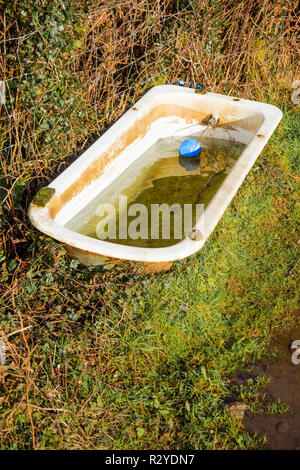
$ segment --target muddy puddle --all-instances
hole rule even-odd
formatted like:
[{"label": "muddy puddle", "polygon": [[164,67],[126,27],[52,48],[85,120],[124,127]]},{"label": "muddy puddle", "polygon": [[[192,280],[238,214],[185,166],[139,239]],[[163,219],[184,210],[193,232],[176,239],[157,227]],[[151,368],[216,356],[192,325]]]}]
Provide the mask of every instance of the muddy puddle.
[{"label": "muddy puddle", "polygon": [[289,406],[290,412],[283,414],[277,414],[249,415],[246,413],[243,419],[243,423],[247,430],[258,435],[260,437],[266,435],[268,441],[263,449],[270,450],[300,450],[300,364],[293,364],[292,359],[292,355],[295,350],[290,348],[294,340],[300,340],[300,308],[296,313],[295,321],[297,325],[291,330],[285,332],[275,338],[271,347],[279,351],[279,357],[275,360],[260,360],[253,368],[250,374],[239,374],[235,379],[236,385],[241,384],[250,377],[254,377],[258,375],[262,375],[271,379],[269,384],[263,388],[263,392],[267,401],[271,403],[278,399],[283,403]]}]

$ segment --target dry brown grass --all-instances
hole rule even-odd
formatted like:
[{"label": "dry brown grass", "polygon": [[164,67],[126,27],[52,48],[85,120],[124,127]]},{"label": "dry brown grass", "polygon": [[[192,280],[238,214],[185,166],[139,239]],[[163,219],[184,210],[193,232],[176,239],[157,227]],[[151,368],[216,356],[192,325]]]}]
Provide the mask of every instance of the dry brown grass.
[{"label": "dry brown grass", "polygon": [[[160,2],[143,0],[123,2],[114,2],[120,7],[108,8],[105,0],[92,3],[89,13],[79,15],[78,20],[85,34],[79,36],[83,44],[68,57],[59,58],[60,64],[47,64],[48,73],[60,75],[59,66],[70,69],[71,84],[75,77],[82,85],[81,95],[82,103],[89,104],[89,109],[101,117],[101,126],[106,125],[123,113],[128,105],[142,94],[152,84],[169,83],[180,78],[188,82],[199,83],[210,91],[239,94],[246,97],[276,102],[283,93],[288,93],[297,73],[299,22],[297,16],[296,3],[287,1],[253,0],[237,2],[230,0],[215,2],[210,0],[186,1],[164,0]],[[44,106],[45,112],[56,113],[51,108],[51,102],[43,99],[47,90],[41,89],[41,95],[24,101],[23,91],[11,92],[8,88],[8,95],[14,94],[14,103],[9,112],[11,117],[2,128],[1,141],[5,150],[10,143],[10,165],[1,160],[2,169],[8,180],[24,177],[24,169],[21,163],[24,153],[23,142],[29,145],[31,165],[34,169],[31,174],[43,178],[45,155],[41,153],[39,137],[43,137],[43,132],[36,131],[37,124],[34,120],[34,108]],[[3,26],[3,53],[0,64],[3,78],[20,77],[17,82],[24,81],[22,59],[20,50],[27,39],[20,39],[18,51],[16,41],[9,41],[10,37],[23,33],[15,23],[7,24],[4,15]],[[68,153],[79,145],[79,149],[87,142],[74,131],[69,140]],[[6,57],[9,53],[19,58],[12,65]],[[98,121],[94,127],[95,132],[99,125]],[[70,29],[70,35],[74,35],[74,30]]]}]

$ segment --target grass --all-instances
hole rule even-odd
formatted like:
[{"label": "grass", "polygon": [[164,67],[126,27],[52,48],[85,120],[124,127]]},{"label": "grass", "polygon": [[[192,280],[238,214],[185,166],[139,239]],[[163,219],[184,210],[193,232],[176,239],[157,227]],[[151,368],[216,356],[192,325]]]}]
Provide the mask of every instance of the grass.
[{"label": "grass", "polygon": [[[6,365],[1,367],[0,398],[1,408],[0,437],[2,449],[242,449],[259,447],[264,443],[247,432],[239,421],[230,414],[227,403],[232,398],[247,405],[251,412],[269,413],[286,412],[286,407],[279,402],[263,404],[258,393],[266,382],[261,376],[238,387],[231,378],[266,354],[268,345],[277,331],[293,324],[293,313],[297,306],[297,264],[299,228],[299,205],[296,198],[299,185],[299,107],[293,108],[290,99],[290,85],[295,76],[293,44],[297,27],[292,8],[284,10],[284,2],[253,2],[249,11],[247,2],[240,2],[239,10],[227,2],[204,2],[203,10],[192,15],[185,12],[187,1],[181,10],[188,23],[170,17],[162,34],[155,30],[147,43],[139,29],[151,24],[152,2],[142,2],[136,14],[126,23],[126,10],[119,8],[114,26],[102,27],[111,18],[97,12],[88,21],[89,2],[69,3],[66,14],[59,1],[51,12],[46,1],[33,8],[32,2],[21,0],[6,9],[5,39],[27,33],[28,17],[39,31],[17,49],[14,42],[7,43],[2,70],[7,78],[32,71],[34,76],[13,80],[8,90],[7,112],[13,116],[2,123],[1,194],[1,299],[0,303],[1,337],[7,347]],[[153,275],[142,274],[139,266],[117,267],[113,270],[85,267],[68,257],[64,247],[33,229],[28,222],[25,209],[37,189],[46,184],[89,144],[89,136],[100,132],[121,114],[149,85],[178,79],[180,74],[186,80],[199,81],[209,89],[267,101],[280,106],[284,113],[283,119],[204,248],[198,254],[175,264],[170,272]],[[89,67],[96,67],[96,53],[92,51],[106,40],[107,47],[98,60],[100,70],[114,51],[112,70],[121,67],[157,48],[156,42],[166,40],[173,35],[181,38],[175,50],[161,52],[161,62],[151,66],[151,61],[129,72],[113,75],[114,81],[90,88],[86,83]],[[111,46],[113,32],[122,38],[135,31],[144,47],[138,41]],[[176,2],[164,2],[164,14],[176,14]],[[265,45],[271,28],[275,45]],[[81,59],[69,57],[79,50],[84,53]],[[96,108],[102,91],[104,103]],[[213,41],[203,33],[212,30]],[[193,64],[198,61],[204,65],[196,70]],[[128,83],[136,87],[128,91]]]}]

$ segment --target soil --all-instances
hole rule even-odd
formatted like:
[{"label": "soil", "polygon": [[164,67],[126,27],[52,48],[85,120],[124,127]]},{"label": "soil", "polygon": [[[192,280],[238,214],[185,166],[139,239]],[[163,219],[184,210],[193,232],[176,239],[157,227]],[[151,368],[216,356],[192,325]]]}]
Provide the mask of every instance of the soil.
[{"label": "soil", "polygon": [[[274,340],[272,347],[276,348],[279,352],[279,357],[276,361],[264,360],[256,364],[251,372],[251,376],[256,375],[263,375],[272,379],[264,391],[267,399],[271,402],[279,398],[281,402],[289,405],[291,412],[281,415],[262,415],[244,416],[243,423],[247,430],[260,436],[267,435],[267,443],[264,448],[270,450],[300,450],[300,365],[293,365],[291,358],[293,351],[290,346],[294,340],[300,340],[300,310],[296,312],[296,326],[292,331],[285,332]],[[242,377],[237,377],[237,381],[242,379]]]}]

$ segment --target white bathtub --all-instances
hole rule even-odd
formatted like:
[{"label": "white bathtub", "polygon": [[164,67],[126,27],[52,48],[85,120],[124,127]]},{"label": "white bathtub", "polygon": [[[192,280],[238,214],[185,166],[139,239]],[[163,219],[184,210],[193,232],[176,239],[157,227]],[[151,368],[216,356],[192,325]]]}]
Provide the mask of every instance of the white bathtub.
[{"label": "white bathtub", "polygon": [[[272,105],[211,93],[197,93],[194,89],[165,85],[152,88],[85,152],[47,187],[40,192],[29,207],[29,217],[33,225],[46,234],[66,244],[72,253],[80,258],[84,263],[93,265],[120,260],[140,261],[147,263],[159,263],[182,259],[200,250],[218,222],[282,117],[281,111]],[[196,222],[195,229],[201,226],[202,238],[199,242],[187,238],[170,247],[162,248],[144,248],[112,243],[88,237],[70,229],[70,223],[87,205],[91,205],[97,194],[106,187],[159,139],[168,136],[178,129],[182,129],[184,123],[199,123],[199,128],[204,127],[207,120],[213,114],[217,114],[219,118],[218,126],[208,131],[213,138],[231,138],[247,145],[244,150],[204,211]]]}]

